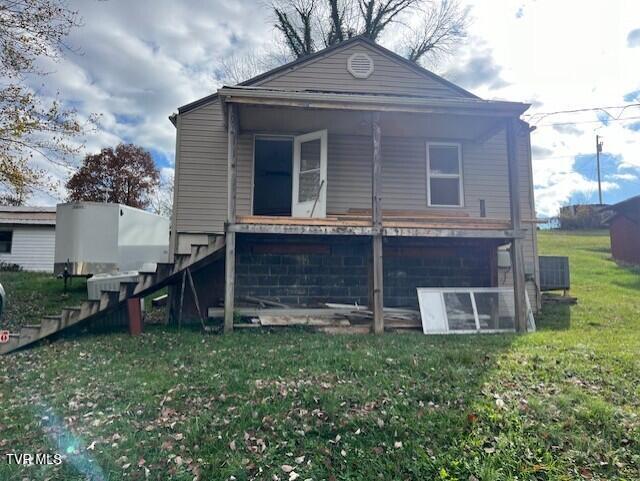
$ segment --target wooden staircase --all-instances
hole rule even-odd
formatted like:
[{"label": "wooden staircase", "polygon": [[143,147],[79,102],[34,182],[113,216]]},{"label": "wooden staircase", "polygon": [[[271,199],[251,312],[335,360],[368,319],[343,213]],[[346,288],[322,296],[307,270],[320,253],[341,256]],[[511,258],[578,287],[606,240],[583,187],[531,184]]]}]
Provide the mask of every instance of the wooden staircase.
[{"label": "wooden staircase", "polygon": [[0,354],[7,354],[70,327],[96,318],[116,309],[128,299],[134,297],[142,297],[155,291],[171,283],[181,276],[187,268],[195,270],[224,257],[224,236],[209,236],[207,243],[191,244],[191,252],[187,254],[175,254],[173,263],[158,263],[153,271],[140,271],[137,281],[121,282],[119,290],[102,290],[99,300],[86,300],[80,306],[68,307],[63,308],[60,315],[44,315],[40,324],[33,324],[23,325],[18,332],[10,334],[8,343],[0,344]]}]

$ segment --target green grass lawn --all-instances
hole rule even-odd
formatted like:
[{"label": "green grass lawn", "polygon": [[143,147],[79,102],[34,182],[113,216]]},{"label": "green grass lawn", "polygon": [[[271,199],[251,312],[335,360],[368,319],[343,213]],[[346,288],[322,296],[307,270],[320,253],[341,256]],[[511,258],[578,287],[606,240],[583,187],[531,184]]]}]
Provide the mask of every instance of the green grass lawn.
[{"label": "green grass lawn", "polygon": [[55,278],[52,274],[25,272],[0,272],[0,283],[4,286],[7,296],[7,301],[0,325],[6,328],[13,328],[23,324],[39,322],[43,315],[58,315],[63,307],[78,305],[86,298],[86,280],[82,278],[75,278],[71,280],[66,293],[65,293],[63,280]]},{"label": "green grass lawn", "polygon": [[71,480],[87,479],[268,480],[497,480],[640,479],[640,272],[618,267],[610,260],[606,233],[570,234],[540,233],[540,253],[571,256],[573,294],[580,299],[577,306],[548,308],[538,320],[539,331],[530,335],[424,336],[418,334],[374,336],[330,336],[299,331],[243,332],[228,336],[205,336],[192,331],[155,328],[137,339],[119,334],[71,338],[0,359],[0,452],[65,453],[67,458],[61,466],[12,467],[0,460],[0,479]]}]

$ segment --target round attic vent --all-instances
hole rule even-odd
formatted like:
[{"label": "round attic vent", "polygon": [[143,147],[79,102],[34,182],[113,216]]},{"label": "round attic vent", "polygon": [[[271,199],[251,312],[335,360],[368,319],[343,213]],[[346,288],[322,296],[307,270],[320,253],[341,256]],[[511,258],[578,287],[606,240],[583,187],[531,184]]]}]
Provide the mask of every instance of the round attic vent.
[{"label": "round attic vent", "polygon": [[362,78],[360,79],[368,78],[372,74],[374,69],[374,65],[373,61],[369,55],[365,53],[354,53],[348,58],[347,63],[347,70],[356,78]]}]

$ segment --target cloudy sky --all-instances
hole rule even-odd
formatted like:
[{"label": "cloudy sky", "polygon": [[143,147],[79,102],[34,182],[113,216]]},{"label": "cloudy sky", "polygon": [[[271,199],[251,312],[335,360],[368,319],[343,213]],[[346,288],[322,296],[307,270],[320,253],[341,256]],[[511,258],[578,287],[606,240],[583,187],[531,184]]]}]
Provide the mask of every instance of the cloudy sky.
[{"label": "cloudy sky", "polygon": [[[468,0],[472,19],[469,39],[454,56],[433,69],[484,98],[524,101],[533,104],[526,119],[537,128],[532,135],[534,177],[538,215],[553,215],[564,202],[597,202],[595,162],[595,134],[604,137],[602,161],[604,201],[610,203],[640,193],[640,107],[632,105],[640,102],[640,0]],[[168,173],[173,167],[175,132],[167,117],[179,106],[213,92],[220,84],[220,63],[223,58],[266,48],[274,37],[268,11],[261,0],[136,0],[84,0],[69,2],[83,17],[83,26],[73,32],[68,42],[75,48],[60,62],[46,67],[51,73],[39,89],[43,94],[59,92],[61,99],[84,114],[101,113],[100,129],[86,139],[88,152],[126,140],[149,148],[158,164]],[[33,203],[56,203],[54,198],[38,193]],[[545,115],[560,111],[587,109],[604,106],[604,109]],[[392,49],[394,40],[390,35],[382,42]],[[66,175],[58,168],[55,175]]]}]

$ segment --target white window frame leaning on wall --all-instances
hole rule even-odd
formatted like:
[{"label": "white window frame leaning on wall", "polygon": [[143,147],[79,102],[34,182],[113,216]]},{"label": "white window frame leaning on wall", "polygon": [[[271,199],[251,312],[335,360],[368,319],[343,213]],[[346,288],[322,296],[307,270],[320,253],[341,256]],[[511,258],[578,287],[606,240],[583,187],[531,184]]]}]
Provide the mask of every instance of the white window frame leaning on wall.
[{"label": "white window frame leaning on wall", "polygon": [[[464,206],[463,174],[462,161],[462,144],[455,142],[436,142],[426,141],[426,161],[427,205],[430,207],[455,207],[459,208]],[[458,160],[458,171],[456,174],[444,173],[431,173],[430,150],[431,146],[438,146],[453,147],[457,148]],[[431,179],[458,179],[458,204],[438,204],[432,202],[432,198]]]}]

